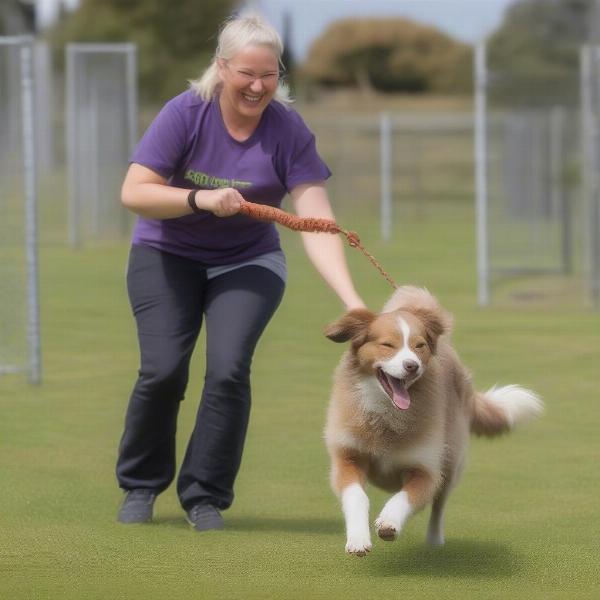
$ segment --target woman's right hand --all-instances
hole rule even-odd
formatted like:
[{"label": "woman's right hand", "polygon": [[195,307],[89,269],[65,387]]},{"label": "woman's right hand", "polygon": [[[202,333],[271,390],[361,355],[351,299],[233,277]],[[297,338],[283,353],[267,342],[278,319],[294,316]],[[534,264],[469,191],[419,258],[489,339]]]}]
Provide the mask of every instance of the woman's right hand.
[{"label": "woman's right hand", "polygon": [[239,192],[233,188],[221,188],[214,190],[199,190],[196,194],[196,203],[199,208],[210,211],[215,215],[219,217],[228,217],[237,214],[240,210],[243,198]]},{"label": "woman's right hand", "polygon": [[[143,217],[151,219],[169,219],[181,217],[191,214],[192,210],[189,204],[189,195],[191,190],[170,186],[165,178],[148,168],[133,162],[129,168],[122,186],[121,199],[124,206],[133,212]],[[231,216],[239,212],[243,198],[237,190],[232,188],[221,188],[213,190],[196,190],[195,201],[198,208],[211,212],[217,216],[224,217]]]}]

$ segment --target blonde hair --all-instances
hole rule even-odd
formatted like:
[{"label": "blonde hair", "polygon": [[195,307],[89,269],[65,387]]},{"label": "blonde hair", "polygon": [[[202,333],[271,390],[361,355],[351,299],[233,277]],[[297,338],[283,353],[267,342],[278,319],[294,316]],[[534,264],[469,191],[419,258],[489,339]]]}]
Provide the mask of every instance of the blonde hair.
[{"label": "blonde hair", "polygon": [[[229,60],[247,46],[258,45],[266,46],[272,50],[281,66],[281,58],[283,51],[283,43],[276,30],[256,15],[234,16],[225,22],[219,33],[216,50],[210,65],[198,79],[190,80],[190,88],[203,99],[209,101],[214,97],[221,85],[221,81],[219,77],[217,59]],[[290,96],[289,88],[280,80],[274,99],[285,105],[290,105],[293,101]]]}]

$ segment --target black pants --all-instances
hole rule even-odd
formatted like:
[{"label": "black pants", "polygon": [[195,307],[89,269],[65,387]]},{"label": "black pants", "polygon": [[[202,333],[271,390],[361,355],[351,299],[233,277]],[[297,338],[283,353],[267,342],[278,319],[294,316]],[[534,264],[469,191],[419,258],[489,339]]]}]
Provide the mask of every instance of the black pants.
[{"label": "black pants", "polygon": [[206,320],[206,370],[204,387],[195,425],[178,478],[177,489],[181,504],[185,510],[198,503],[210,503],[222,509],[228,508],[233,500],[233,486],[240,464],[250,411],[250,366],[257,342],[280,302],[284,289],[284,281],[268,269],[257,266],[243,267],[208,280],[205,269],[197,262],[143,246],[132,246],[127,277],[129,297],[136,320],[141,357],[139,376],[129,402],[116,470],[119,484],[124,490],[146,488],[161,492],[169,486],[175,476],[175,441],[177,414],[187,386],[190,360],[202,323],[203,314]]}]

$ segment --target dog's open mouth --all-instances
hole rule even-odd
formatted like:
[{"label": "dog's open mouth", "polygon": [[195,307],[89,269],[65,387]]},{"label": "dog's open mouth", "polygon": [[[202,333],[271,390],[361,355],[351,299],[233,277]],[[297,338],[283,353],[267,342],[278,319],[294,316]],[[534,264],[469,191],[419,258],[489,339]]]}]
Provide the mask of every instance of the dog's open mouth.
[{"label": "dog's open mouth", "polygon": [[410,405],[410,397],[406,388],[406,380],[396,378],[386,373],[381,368],[377,368],[376,374],[379,382],[396,407],[402,410],[408,409]]}]

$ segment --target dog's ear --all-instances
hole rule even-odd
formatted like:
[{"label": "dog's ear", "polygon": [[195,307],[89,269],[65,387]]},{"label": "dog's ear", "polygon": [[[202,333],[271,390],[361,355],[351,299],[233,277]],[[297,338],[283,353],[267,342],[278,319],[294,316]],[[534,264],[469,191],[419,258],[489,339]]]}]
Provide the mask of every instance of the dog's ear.
[{"label": "dog's ear", "polygon": [[435,352],[439,336],[450,333],[452,325],[452,318],[445,312],[432,311],[427,309],[417,308],[412,311],[425,326],[427,341],[432,352]]},{"label": "dog's ear", "polygon": [[331,340],[338,343],[345,342],[352,339],[354,343],[360,343],[366,334],[369,324],[375,319],[376,315],[367,309],[353,309],[325,329],[325,335]]}]

